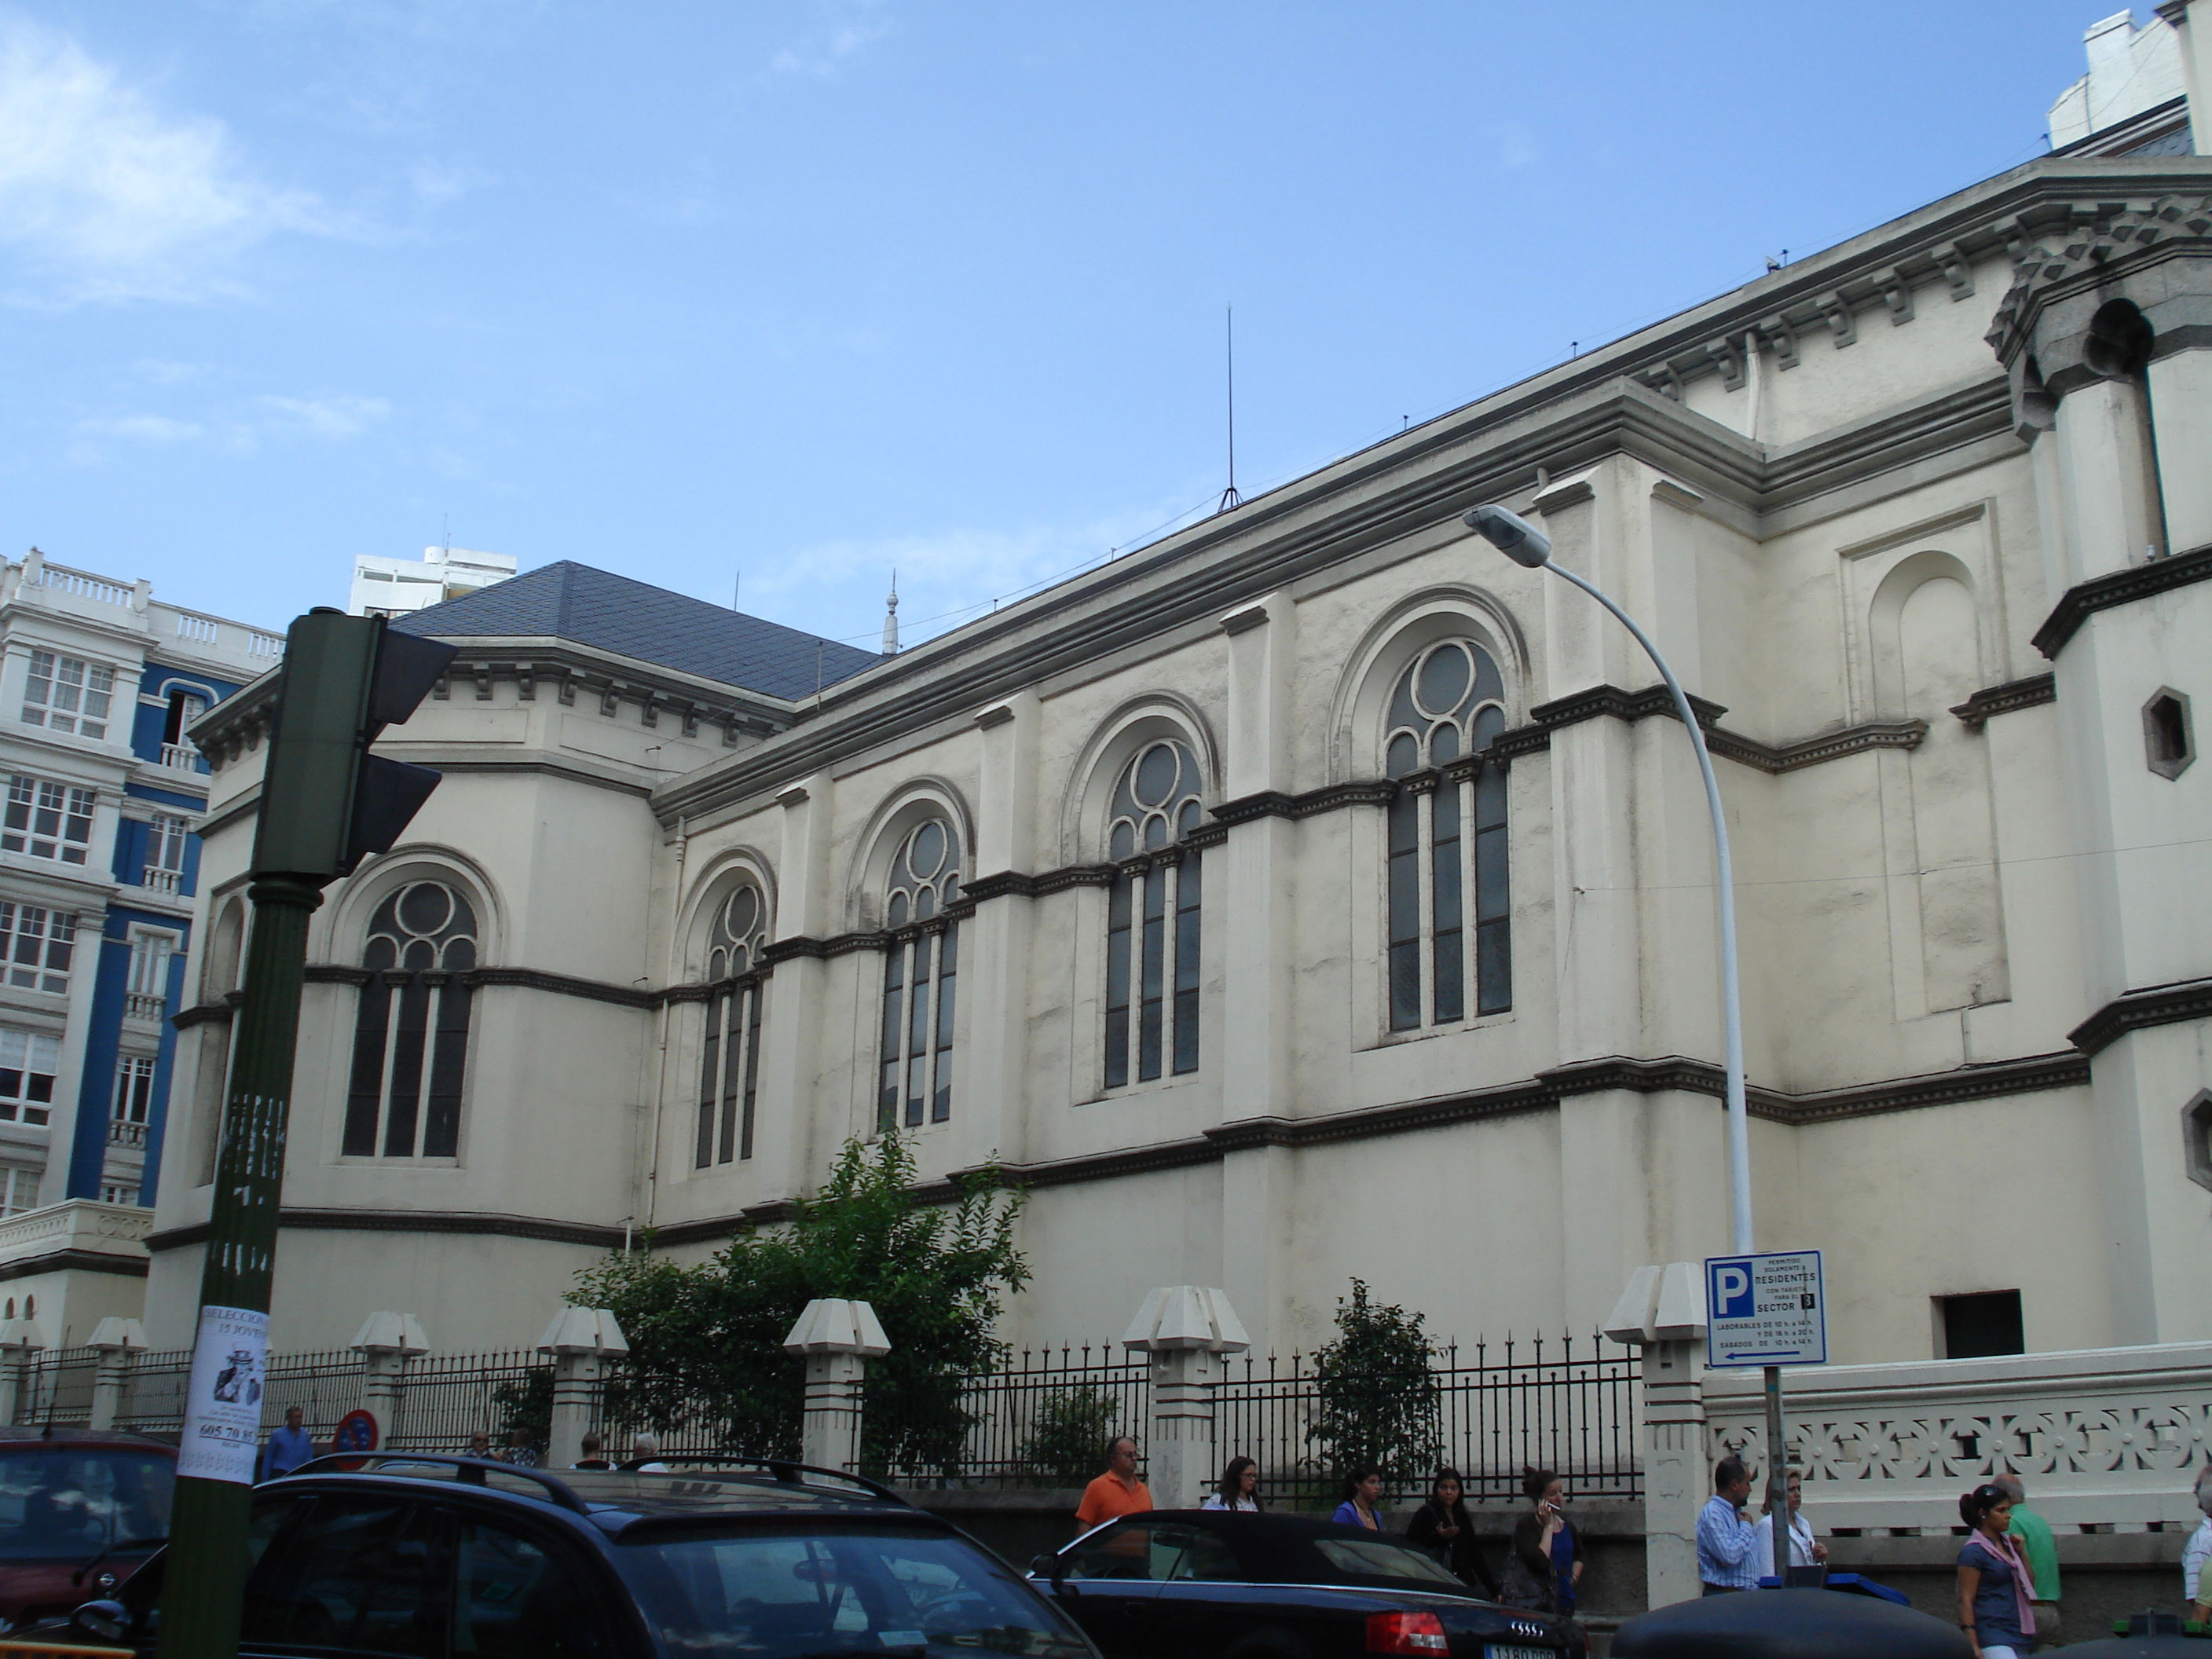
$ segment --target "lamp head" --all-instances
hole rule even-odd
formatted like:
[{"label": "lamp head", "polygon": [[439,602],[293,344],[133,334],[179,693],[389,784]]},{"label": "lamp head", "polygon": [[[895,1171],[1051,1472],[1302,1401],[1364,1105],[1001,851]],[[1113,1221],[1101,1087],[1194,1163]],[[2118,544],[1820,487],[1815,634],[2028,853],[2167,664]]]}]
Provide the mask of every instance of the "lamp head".
[{"label": "lamp head", "polygon": [[1463,515],[1463,522],[1500,550],[1525,567],[1540,568],[1548,561],[1553,548],[1547,536],[1520,516],[1500,505],[1490,504],[1473,508]]}]

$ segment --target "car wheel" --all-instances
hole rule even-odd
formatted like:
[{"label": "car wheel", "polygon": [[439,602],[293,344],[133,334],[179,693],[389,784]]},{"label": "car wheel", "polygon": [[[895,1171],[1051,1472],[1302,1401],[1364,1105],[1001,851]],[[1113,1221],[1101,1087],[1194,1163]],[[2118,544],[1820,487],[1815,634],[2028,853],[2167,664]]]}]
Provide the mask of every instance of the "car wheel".
[{"label": "car wheel", "polygon": [[1223,1659],[1312,1659],[1311,1650],[1301,1638],[1290,1632],[1279,1629],[1263,1628],[1243,1636],[1228,1650]]}]

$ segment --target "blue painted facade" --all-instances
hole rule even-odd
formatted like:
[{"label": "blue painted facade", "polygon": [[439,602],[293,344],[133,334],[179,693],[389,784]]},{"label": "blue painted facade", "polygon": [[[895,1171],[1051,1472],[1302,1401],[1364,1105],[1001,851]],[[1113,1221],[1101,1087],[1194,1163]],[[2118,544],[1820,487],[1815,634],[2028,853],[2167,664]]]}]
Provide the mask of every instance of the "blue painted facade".
[{"label": "blue painted facade", "polygon": [[[76,1127],[66,1156],[65,1198],[100,1198],[105,1181],[112,1110],[125,1040],[133,927],[156,929],[176,935],[179,945],[168,958],[137,1201],[146,1206],[154,1203],[173,1074],[176,1033],[169,1019],[182,1005],[184,973],[190,941],[191,921],[173,913],[134,906],[121,893],[108,906],[98,943],[92,996],[82,1054]],[[239,690],[240,682],[213,678],[201,671],[149,658],[140,676],[131,729],[131,750],[138,760],[162,769],[161,783],[128,781],[122,790],[126,798],[195,817],[206,810],[205,790],[191,787],[192,772],[162,765],[165,745],[173,737],[170,694],[184,690],[211,706]],[[153,825],[125,816],[118,822],[109,869],[123,890],[143,890],[153,854]],[[198,893],[199,839],[192,834],[185,839],[176,897],[187,900]]]}]

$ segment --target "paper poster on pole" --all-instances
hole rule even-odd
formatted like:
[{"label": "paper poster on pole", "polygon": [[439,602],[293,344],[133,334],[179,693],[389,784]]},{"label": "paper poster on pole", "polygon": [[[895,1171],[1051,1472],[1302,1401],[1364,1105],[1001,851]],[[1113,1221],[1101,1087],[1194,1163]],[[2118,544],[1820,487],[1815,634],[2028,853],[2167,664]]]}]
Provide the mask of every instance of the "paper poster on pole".
[{"label": "paper poster on pole", "polygon": [[266,1364],[268,1316],[264,1311],[204,1305],[201,1316],[186,1396],[177,1475],[252,1485],[258,1455]]}]

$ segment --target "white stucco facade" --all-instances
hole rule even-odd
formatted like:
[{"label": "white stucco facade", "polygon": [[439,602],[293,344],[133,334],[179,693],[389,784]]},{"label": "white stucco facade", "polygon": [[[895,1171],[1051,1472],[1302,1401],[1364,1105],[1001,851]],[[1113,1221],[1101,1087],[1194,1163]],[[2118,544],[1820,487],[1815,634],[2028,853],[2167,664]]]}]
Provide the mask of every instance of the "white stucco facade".
[{"label": "white stucco facade", "polygon": [[[2212,1339],[2212,1194],[2203,1179],[2212,1073],[2212,768],[2158,749],[2212,712],[2212,161],[2161,155],[2031,163],[805,696],[782,698],[559,638],[465,635],[450,684],[384,746],[447,774],[403,845],[333,890],[314,922],[271,1338],[287,1349],[343,1343],[368,1310],[408,1309],[449,1349],[531,1343],[575,1271],[639,1229],[689,1258],[811,1188],[845,1139],[876,1132],[888,963],[957,928],[957,994],[911,1133],[931,1181],[999,1160],[1031,1188],[1022,1239],[1037,1274],[1006,1320],[1017,1344],[1110,1338],[1152,1285],[1223,1285],[1264,1352],[1312,1344],[1354,1274],[1450,1337],[1595,1327],[1638,1264],[1702,1257],[1727,1243],[1711,851],[1694,760],[1632,641],[1565,583],[1506,562],[1461,526],[1461,511],[1493,499],[1541,521],[1561,560],[1623,600],[1708,702],[1738,862],[1759,1243],[1826,1249],[1838,1362],[1925,1359],[1941,1348],[1937,1297],[2018,1290],[2028,1350]],[[185,1340],[208,1211],[266,688],[211,716],[198,737],[219,763],[145,1317],[157,1347]],[[477,921],[465,1079],[451,1153],[346,1152],[369,919],[397,890],[428,878],[464,894]],[[1111,1080],[1113,883],[1168,868],[1203,872],[1182,1002],[1164,961],[1166,1051],[1195,1010],[1195,1069]],[[1443,766],[1393,767],[1393,688],[1448,641],[1479,646],[1499,674],[1488,748]],[[1122,771],[1160,741],[1194,758],[1204,812],[1176,859],[1115,858],[1109,830]],[[749,1146],[698,1121],[707,1023],[757,990]],[[1494,832],[1464,860],[1466,1016],[1439,1019],[1440,862],[1439,793]],[[1421,1018],[1394,1027],[1391,834],[1418,817]],[[890,909],[907,836],[932,819],[951,831],[960,886],[926,922]],[[767,969],[714,976],[709,930],[741,883],[762,895]]]}]

